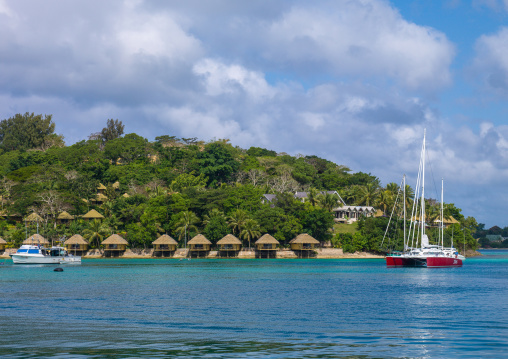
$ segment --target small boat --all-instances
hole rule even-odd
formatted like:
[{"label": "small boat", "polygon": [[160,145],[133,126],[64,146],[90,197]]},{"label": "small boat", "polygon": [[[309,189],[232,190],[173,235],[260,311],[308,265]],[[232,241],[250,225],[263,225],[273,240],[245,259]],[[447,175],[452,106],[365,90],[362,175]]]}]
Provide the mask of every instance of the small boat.
[{"label": "small boat", "polygon": [[12,258],[14,264],[81,264],[81,257],[70,254],[62,247],[57,246],[49,248],[46,248],[39,245],[22,245],[17,251],[16,253],[10,255]]},{"label": "small boat", "polygon": [[[414,200],[411,225],[408,232],[406,230],[406,211],[405,204],[403,205],[404,213],[404,250],[401,252],[394,252],[386,256],[386,263],[388,267],[461,267],[465,258],[464,256],[459,254],[457,250],[453,247],[453,240],[450,247],[444,247],[443,222],[443,181],[441,191],[441,225],[439,233],[438,245],[430,245],[428,236],[425,232],[425,199],[424,195],[425,181],[425,132],[424,134],[418,178],[416,188],[421,188],[421,197],[418,205],[418,200]],[[403,178],[404,200],[405,198],[405,175]],[[417,247],[418,242],[421,244]],[[416,216],[417,212],[420,215]]]}]

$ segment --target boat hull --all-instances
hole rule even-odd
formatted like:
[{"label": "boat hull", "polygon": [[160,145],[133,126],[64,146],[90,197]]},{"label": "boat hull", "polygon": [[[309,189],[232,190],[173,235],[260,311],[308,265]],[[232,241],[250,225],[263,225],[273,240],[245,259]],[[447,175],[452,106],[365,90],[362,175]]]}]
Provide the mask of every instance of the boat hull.
[{"label": "boat hull", "polygon": [[75,257],[59,257],[41,256],[37,256],[21,255],[13,254],[11,256],[14,264],[81,264],[81,257],[73,256]]},{"label": "boat hull", "polygon": [[462,259],[455,257],[451,257],[435,256],[437,257],[429,256],[424,258],[414,257],[392,256],[386,256],[386,263],[388,267],[426,267],[431,268],[454,267],[462,267]]}]

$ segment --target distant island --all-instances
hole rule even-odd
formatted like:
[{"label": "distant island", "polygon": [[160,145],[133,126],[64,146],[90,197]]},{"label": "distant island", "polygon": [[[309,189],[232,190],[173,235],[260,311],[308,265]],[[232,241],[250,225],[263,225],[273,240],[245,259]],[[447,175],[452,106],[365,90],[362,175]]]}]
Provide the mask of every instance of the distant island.
[{"label": "distant island", "polygon": [[[87,250],[105,250],[103,241],[115,234],[125,240],[125,248],[138,251],[152,248],[155,240],[167,233],[176,243],[174,249],[186,247],[189,240],[200,234],[210,242],[211,248],[218,248],[218,242],[229,234],[240,240],[243,249],[250,248],[264,234],[270,235],[279,243],[278,248],[291,248],[291,241],[301,234],[307,234],[318,242],[317,248],[340,248],[342,253],[368,252],[375,254],[402,249],[401,226],[382,244],[389,216],[399,193],[399,183],[389,183],[383,186],[375,175],[362,172],[353,173],[348,167],[315,156],[291,155],[259,147],[244,149],[232,145],[228,139],[217,139],[206,142],[193,138],[179,138],[169,135],[160,135],[152,142],[134,133],[125,134],[122,121],[109,119],[101,131],[89,135],[87,140],[66,146],[62,135],[56,135],[52,115],[16,114],[0,122],[0,235],[4,248],[16,248],[36,232],[53,243],[64,243],[75,235],[80,235],[87,244]],[[479,246],[476,233],[484,229],[472,216],[465,217],[453,203],[444,203],[444,244],[452,242],[461,251],[474,251]],[[431,241],[436,239],[439,225],[439,203],[434,199],[427,199],[427,213],[428,234]],[[414,190],[407,185],[404,203],[409,208],[412,204]],[[92,212],[100,215],[89,218],[84,215]]]}]

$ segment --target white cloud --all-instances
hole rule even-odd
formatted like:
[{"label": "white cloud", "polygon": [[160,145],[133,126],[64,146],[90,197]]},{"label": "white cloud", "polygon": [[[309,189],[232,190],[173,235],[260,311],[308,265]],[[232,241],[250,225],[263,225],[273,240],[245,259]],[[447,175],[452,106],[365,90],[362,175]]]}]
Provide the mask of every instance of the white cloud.
[{"label": "white cloud", "polygon": [[508,95],[508,49],[506,45],[508,42],[508,27],[502,27],[496,34],[490,35],[483,35],[477,40],[475,46],[476,56],[474,60],[473,70],[476,72],[477,76],[481,77],[482,81],[489,89],[505,96]]}]

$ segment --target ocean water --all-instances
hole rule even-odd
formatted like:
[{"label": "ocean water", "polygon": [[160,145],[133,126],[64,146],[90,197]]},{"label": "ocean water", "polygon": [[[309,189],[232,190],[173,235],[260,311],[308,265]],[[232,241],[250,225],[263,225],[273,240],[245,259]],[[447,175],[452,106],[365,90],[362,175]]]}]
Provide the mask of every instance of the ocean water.
[{"label": "ocean water", "polygon": [[5,358],[136,358],[140,357],[231,358],[490,358],[508,357],[508,251],[489,251],[482,257],[468,259],[462,268],[386,268],[384,260],[375,259],[341,260],[306,259],[302,260],[224,260],[122,259],[84,260],[81,266],[63,266],[65,272],[53,272],[54,266],[32,266],[14,265],[7,259],[0,266],[0,357]]}]

